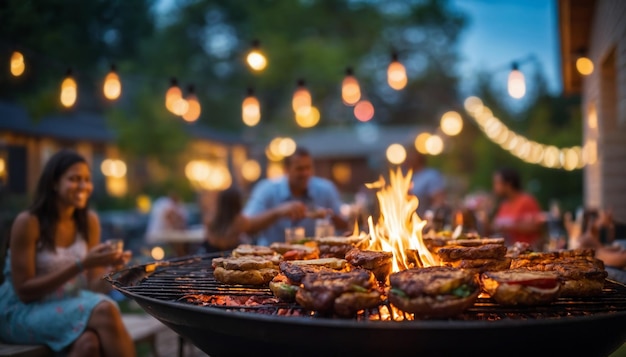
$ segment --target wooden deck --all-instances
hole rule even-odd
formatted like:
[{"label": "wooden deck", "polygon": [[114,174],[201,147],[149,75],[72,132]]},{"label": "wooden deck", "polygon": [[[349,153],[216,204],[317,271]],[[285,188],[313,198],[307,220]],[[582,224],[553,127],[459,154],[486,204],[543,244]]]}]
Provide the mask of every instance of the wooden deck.
[{"label": "wooden deck", "polygon": [[[175,332],[168,328],[168,329],[156,335],[156,346],[158,357],[178,357],[179,336]],[[191,342],[187,341],[183,343],[183,357],[206,357],[208,355],[196,347]],[[141,348],[144,346],[138,346],[138,357],[154,357],[148,348]]]}]

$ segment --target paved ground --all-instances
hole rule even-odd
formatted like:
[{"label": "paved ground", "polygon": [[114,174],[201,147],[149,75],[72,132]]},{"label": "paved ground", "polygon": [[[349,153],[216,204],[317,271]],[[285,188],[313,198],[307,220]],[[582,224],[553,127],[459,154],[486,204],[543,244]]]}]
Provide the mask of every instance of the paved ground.
[{"label": "paved ground", "polygon": [[[168,329],[168,330],[157,335],[157,339],[156,343],[157,347],[157,352],[159,355],[159,357],[177,357],[179,352],[178,345],[179,347],[179,336],[173,331]],[[183,344],[183,357],[205,357],[208,355],[193,345],[191,342],[185,341]]]}]

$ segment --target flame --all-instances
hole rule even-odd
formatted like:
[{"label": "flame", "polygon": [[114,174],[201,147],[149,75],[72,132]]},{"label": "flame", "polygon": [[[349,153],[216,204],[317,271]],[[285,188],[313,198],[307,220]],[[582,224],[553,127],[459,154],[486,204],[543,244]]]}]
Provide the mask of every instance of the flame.
[{"label": "flame", "polygon": [[354,224],[354,226],[352,236],[355,237],[359,236],[361,232],[360,231],[359,227],[358,220],[355,219]]},{"label": "flame", "polygon": [[392,271],[396,272],[414,267],[422,267],[438,265],[437,260],[427,248],[423,241],[422,232],[427,222],[419,217],[416,212],[419,202],[416,196],[409,194],[409,190],[412,180],[412,170],[409,170],[405,177],[399,167],[394,171],[390,171],[389,185],[381,176],[378,181],[365,185],[371,189],[378,189],[377,196],[379,203],[381,216],[375,224],[371,215],[368,219],[370,234],[369,244],[365,249],[392,252],[393,258]]}]

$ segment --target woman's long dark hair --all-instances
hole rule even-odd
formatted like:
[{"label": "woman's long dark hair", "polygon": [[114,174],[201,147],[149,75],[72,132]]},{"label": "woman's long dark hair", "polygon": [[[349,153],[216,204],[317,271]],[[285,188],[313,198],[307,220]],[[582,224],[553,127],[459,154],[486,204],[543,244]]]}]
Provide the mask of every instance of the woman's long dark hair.
[{"label": "woman's long dark hair", "polygon": [[[55,250],[55,242],[54,237],[59,217],[57,202],[58,199],[57,194],[56,187],[62,175],[72,166],[77,163],[87,163],[84,157],[72,150],[66,149],[62,149],[49,158],[39,178],[36,189],[34,198],[32,203],[28,210],[32,214],[38,217],[40,233],[38,244],[39,249],[44,249]],[[88,207],[74,210],[73,217],[76,224],[77,230],[84,239],[88,241]]]},{"label": "woman's long dark hair", "polygon": [[233,222],[242,211],[243,205],[242,192],[236,187],[231,185],[231,187],[219,193],[217,199],[216,212],[208,226],[208,231],[213,234],[220,235],[226,234]]}]

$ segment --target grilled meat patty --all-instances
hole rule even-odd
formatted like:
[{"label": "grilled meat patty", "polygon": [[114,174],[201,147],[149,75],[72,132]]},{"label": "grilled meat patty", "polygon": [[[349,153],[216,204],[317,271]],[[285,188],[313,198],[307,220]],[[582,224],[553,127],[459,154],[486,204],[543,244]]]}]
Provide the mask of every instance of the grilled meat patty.
[{"label": "grilled meat patty", "polygon": [[354,248],[346,253],[345,258],[351,265],[371,271],[377,280],[382,282],[386,281],[392,269],[392,262],[393,254],[390,252],[363,250],[356,248]]},{"label": "grilled meat patty", "polygon": [[215,268],[214,273],[215,279],[225,284],[234,285],[240,284],[243,285],[267,285],[279,272],[279,270],[274,268],[267,268],[251,270],[228,270],[219,266]]},{"label": "grilled meat patty", "polygon": [[561,285],[558,274],[551,271],[531,271],[527,269],[521,268],[495,272],[486,272],[481,274],[480,281],[482,290],[487,293],[498,303],[504,305],[537,305],[548,304],[556,300],[560,294]]},{"label": "grilled meat patty", "polygon": [[604,263],[595,257],[594,251],[589,249],[577,249],[556,252],[532,253],[521,255],[513,260],[511,264],[511,269],[522,268],[537,271],[552,271],[557,273],[561,282],[561,287],[560,296],[567,297],[594,296],[602,293],[604,282],[608,274],[604,267]]},{"label": "grilled meat patty", "polygon": [[221,267],[227,270],[250,270],[268,268],[275,268],[281,262],[281,257],[277,255],[275,256],[251,256],[229,257],[223,257],[215,258],[211,261],[214,268]]},{"label": "grilled meat patty", "polygon": [[293,244],[279,242],[275,242],[270,245],[270,249],[282,255],[285,260],[300,260],[315,259],[319,258],[319,249],[315,243],[315,245]]},{"label": "grilled meat patty", "polygon": [[353,248],[358,247],[364,242],[365,238],[359,237],[325,237],[321,238],[316,239],[320,253],[320,257],[324,258],[333,257],[344,259],[347,252]]},{"label": "grilled meat patty", "polygon": [[269,256],[277,254],[275,251],[268,247],[255,245],[245,244],[241,244],[232,251],[232,256],[236,257],[243,256]]},{"label": "grilled meat patty", "polygon": [[342,259],[332,258],[324,258],[326,259],[303,260],[285,261],[281,262],[279,266],[281,273],[276,276],[269,284],[270,289],[274,295],[283,301],[291,302],[295,301],[295,296],[303,279],[307,274],[323,272],[333,272],[342,270],[348,267],[346,261]]},{"label": "grilled meat patty", "polygon": [[327,313],[333,313],[344,317],[351,316],[360,310],[378,306],[381,302],[381,293],[375,290],[376,282],[372,273],[366,270],[360,269],[348,272],[320,272],[307,274],[302,281],[302,285],[296,294],[296,301],[302,306],[307,309]]},{"label": "grilled meat patty", "polygon": [[391,274],[389,278],[390,282],[389,301],[403,311],[410,312],[421,318],[436,318],[456,316],[474,304],[480,291],[479,286],[472,272],[450,267],[433,266],[425,268],[415,268]]},{"label": "grilled meat patty", "polygon": [[507,257],[496,259],[468,259],[458,260],[450,262],[442,262],[442,265],[456,268],[472,270],[476,272],[493,271],[499,271],[504,270],[509,268],[512,260]]},{"label": "grilled meat patty", "polygon": [[507,247],[500,244],[481,244],[483,245],[473,246],[451,245],[439,248],[437,252],[441,261],[449,262],[464,259],[499,259],[504,257],[507,252]]}]

